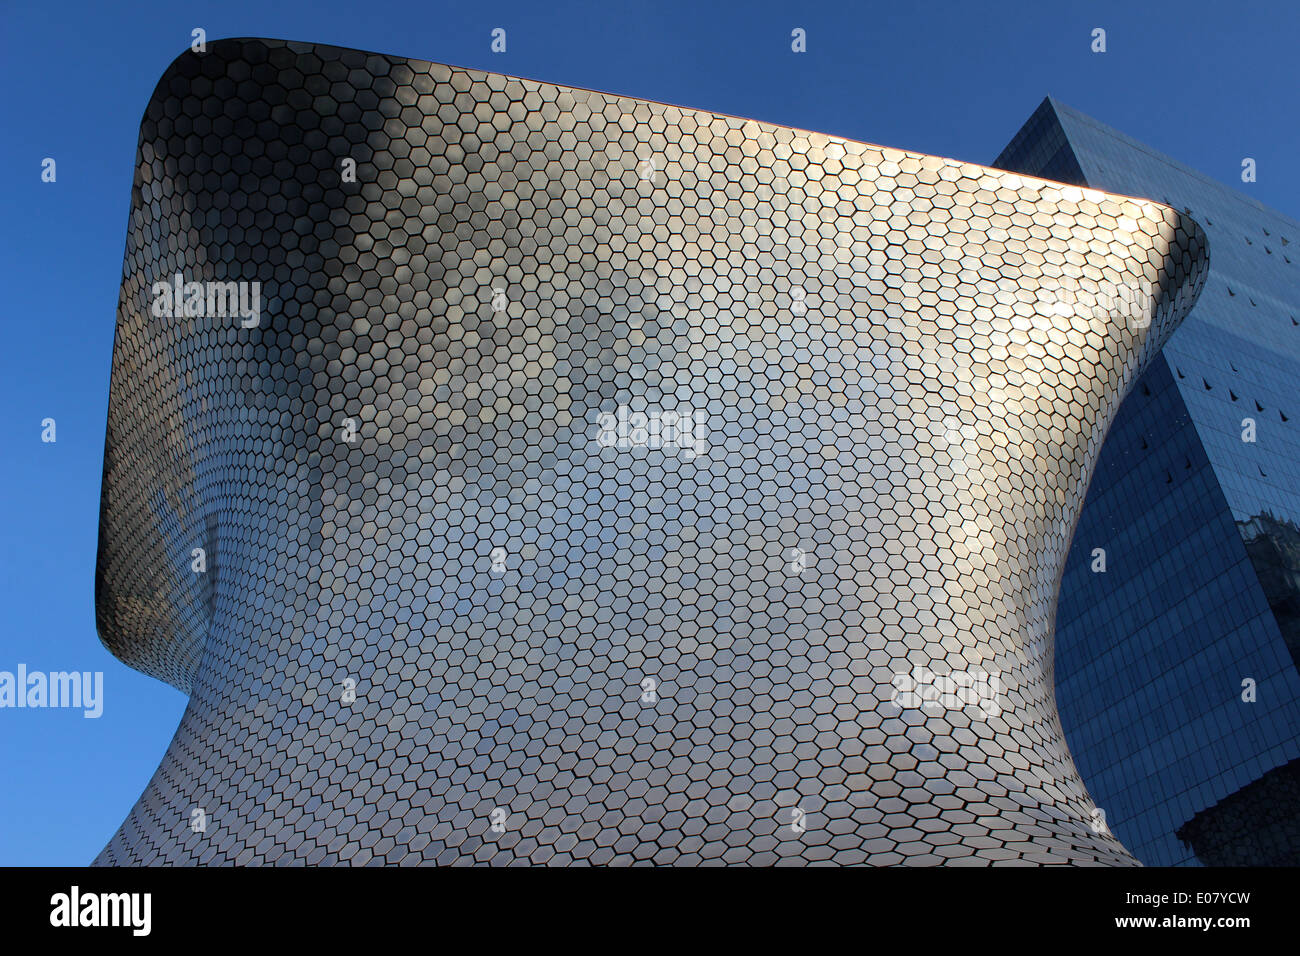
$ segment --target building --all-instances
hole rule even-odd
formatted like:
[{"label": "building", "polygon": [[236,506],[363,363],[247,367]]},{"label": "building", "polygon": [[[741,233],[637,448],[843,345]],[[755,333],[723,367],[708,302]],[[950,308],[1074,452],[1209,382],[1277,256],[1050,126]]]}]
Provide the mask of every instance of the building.
[{"label": "building", "polygon": [[[1209,281],[1196,307],[1125,400],[1106,440],[1065,568],[1057,617],[1057,699],[1068,742],[1086,783],[1120,840],[1145,864],[1300,863],[1295,759],[1300,756],[1300,378],[1300,223],[1248,198],[1249,185],[1229,188],[1048,97],[994,163],[997,167],[1165,202],[1194,217],[1207,231],[1212,259]],[[1093,571],[1096,548],[1105,551],[1106,572]],[[1246,840],[1252,819],[1258,833]]]},{"label": "building", "polygon": [[178,58],[160,82],[143,118],[113,359],[97,572],[98,633],[119,658],[188,692],[191,702],[154,778],[98,860],[102,863],[1133,863],[1081,786],[1052,702],[1050,621],[1069,540],[1106,427],[1131,383],[1194,303],[1207,271],[1204,234],[1191,217],[1163,205],[727,116],[357,51],[263,40],[223,40]]}]

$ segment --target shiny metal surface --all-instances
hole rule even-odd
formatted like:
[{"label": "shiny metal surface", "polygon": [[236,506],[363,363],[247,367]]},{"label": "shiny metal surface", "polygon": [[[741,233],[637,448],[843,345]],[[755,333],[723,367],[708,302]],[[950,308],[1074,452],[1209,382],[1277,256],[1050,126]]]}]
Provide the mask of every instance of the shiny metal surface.
[{"label": "shiny metal surface", "polygon": [[[97,581],[99,634],[115,655],[192,695],[172,747],[99,863],[1133,863],[1096,818],[1063,740],[1052,695],[1052,621],[1063,559],[1104,430],[1125,390],[1196,299],[1207,265],[1203,233],[1187,216],[1159,205],[726,116],[414,61],[280,41],[225,40],[178,59],[161,81],[143,120],[113,364]],[[261,319],[155,316],[155,282],[260,283]]]}]

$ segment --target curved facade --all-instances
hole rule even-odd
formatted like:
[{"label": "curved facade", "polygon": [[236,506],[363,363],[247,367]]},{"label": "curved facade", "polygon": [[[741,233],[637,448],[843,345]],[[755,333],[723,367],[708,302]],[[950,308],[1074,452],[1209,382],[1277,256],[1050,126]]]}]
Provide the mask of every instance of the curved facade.
[{"label": "curved facade", "polygon": [[[1000,168],[1159,200],[1192,215],[1207,234],[1214,266],[1194,309],[1131,389],[1107,433],[1066,562],[1057,614],[1056,688],[1062,724],[1082,778],[1116,836],[1147,865],[1300,865],[1300,460],[1300,262],[1295,255],[1300,222],[1253,200],[1250,186],[1228,187],[1058,101],[1047,98],[994,163]],[[1093,573],[1093,552],[1102,547],[1109,557],[1107,574]]]},{"label": "curved facade", "polygon": [[178,58],[161,81],[143,119],[113,363],[97,577],[99,635],[119,658],[190,693],[190,704],[154,778],[98,863],[1134,863],[1094,812],[1063,739],[1052,690],[1052,616],[1070,537],[1106,427],[1126,389],[1194,302],[1207,270],[1204,234],[1188,217],[1165,206],[742,119],[404,59],[279,41],[227,40]]}]

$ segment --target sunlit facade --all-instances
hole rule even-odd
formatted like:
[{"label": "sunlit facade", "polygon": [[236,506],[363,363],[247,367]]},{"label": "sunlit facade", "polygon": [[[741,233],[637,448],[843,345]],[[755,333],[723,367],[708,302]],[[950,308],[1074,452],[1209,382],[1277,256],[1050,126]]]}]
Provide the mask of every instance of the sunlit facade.
[{"label": "sunlit facade", "polygon": [[1191,216],[1162,205],[754,121],[401,58],[271,40],[222,40],[174,62],[144,112],[114,348],[97,575],[99,635],[119,658],[188,692],[191,702],[152,782],[100,857],[100,863],[1133,864],[1081,785],[1054,710],[1051,625],[1061,567],[1105,429],[1125,392],[1195,301],[1207,270],[1205,237]]}]

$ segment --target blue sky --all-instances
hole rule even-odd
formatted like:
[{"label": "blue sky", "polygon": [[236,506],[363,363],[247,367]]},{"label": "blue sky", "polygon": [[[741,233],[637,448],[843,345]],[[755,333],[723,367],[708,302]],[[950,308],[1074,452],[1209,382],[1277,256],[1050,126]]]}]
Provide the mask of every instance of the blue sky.
[{"label": "blue sky", "polygon": [[[1300,7],[1295,2],[984,2],[767,2],[443,2],[386,0],[82,2],[0,0],[0,69],[4,230],[0,267],[6,293],[0,300],[0,408],[7,437],[0,460],[0,669],[103,671],[104,716],[86,720],[78,710],[0,710],[0,865],[82,865],[97,854],[145,787],[186,706],[183,694],[118,663],[99,643],[94,630],[93,577],[111,348],[139,120],[157,79],[199,26],[209,37],[260,36],[326,43],[489,70],[716,111],[988,164],[1047,93],[1298,219],[1300,134],[1295,76]],[[1238,179],[1242,156],[1258,160],[1258,182],[1245,187]],[[488,50],[493,27],[507,29],[507,53]],[[790,31],[807,30],[808,53],[790,53]],[[57,444],[41,443],[41,419],[57,419]],[[1108,52],[1090,52],[1092,28],[1107,29]],[[57,183],[40,182],[42,158],[57,159]]]}]

